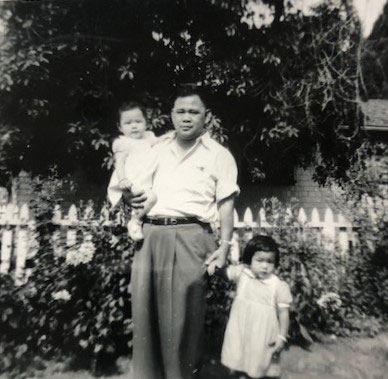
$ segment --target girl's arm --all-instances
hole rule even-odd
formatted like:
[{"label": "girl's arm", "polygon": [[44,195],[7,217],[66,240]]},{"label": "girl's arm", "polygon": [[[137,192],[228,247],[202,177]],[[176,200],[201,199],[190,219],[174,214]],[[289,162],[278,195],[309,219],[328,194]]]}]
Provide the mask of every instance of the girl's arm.
[{"label": "girl's arm", "polygon": [[274,354],[278,354],[284,347],[287,340],[288,333],[289,327],[289,308],[292,302],[292,297],[289,286],[285,281],[281,281],[277,289],[277,307],[279,326],[279,333],[276,339],[274,347]]},{"label": "girl's arm", "polygon": [[278,308],[279,330],[279,334],[277,337],[274,348],[274,354],[276,354],[280,353],[283,349],[287,340],[288,333],[289,327],[289,307],[280,307]]}]

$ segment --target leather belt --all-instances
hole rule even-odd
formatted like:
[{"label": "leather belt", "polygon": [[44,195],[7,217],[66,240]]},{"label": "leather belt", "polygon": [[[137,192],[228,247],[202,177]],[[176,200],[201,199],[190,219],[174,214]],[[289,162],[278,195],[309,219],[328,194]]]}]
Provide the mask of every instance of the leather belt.
[{"label": "leather belt", "polygon": [[167,226],[171,225],[190,224],[194,224],[192,223],[199,224],[205,226],[210,226],[210,224],[202,222],[195,217],[154,217],[156,218],[151,217],[147,217],[144,219],[144,223],[146,223],[154,225],[160,225]]}]

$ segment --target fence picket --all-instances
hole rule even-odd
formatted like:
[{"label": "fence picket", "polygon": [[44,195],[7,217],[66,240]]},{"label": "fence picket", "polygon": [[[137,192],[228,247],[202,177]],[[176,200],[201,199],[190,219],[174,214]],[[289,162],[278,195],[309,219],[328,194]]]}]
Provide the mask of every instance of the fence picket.
[{"label": "fence picket", "polygon": [[253,215],[251,210],[249,207],[245,210],[243,218],[243,223],[248,227],[252,227],[256,224],[253,221]]},{"label": "fence picket", "polygon": [[1,254],[1,258],[0,273],[8,273],[10,269],[11,257],[12,253],[13,231],[8,226],[8,229],[4,230],[3,231],[2,235]]},{"label": "fence picket", "polygon": [[28,252],[28,238],[29,238],[27,226],[23,226],[18,230],[17,237],[16,259],[15,270],[15,277],[17,283],[22,283],[22,278],[23,278],[26,259]]},{"label": "fence picket", "polygon": [[307,216],[305,210],[302,208],[300,208],[298,214],[298,219],[300,223],[305,224],[307,221]]}]

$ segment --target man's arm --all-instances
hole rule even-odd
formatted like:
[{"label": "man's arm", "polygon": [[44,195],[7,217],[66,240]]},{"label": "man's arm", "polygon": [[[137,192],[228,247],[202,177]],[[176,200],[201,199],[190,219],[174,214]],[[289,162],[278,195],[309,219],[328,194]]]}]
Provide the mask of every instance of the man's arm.
[{"label": "man's arm", "polygon": [[209,275],[213,275],[216,269],[225,266],[227,257],[231,246],[230,242],[232,238],[234,223],[234,205],[235,193],[226,198],[221,200],[218,204],[218,208],[220,224],[220,236],[221,240],[219,248],[205,261]]}]

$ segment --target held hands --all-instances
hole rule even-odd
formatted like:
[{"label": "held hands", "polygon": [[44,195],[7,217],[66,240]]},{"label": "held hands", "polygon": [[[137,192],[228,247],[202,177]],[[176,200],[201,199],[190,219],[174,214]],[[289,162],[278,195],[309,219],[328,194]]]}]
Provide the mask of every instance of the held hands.
[{"label": "held hands", "polygon": [[229,251],[230,245],[228,244],[221,243],[220,247],[209,256],[204,263],[206,267],[207,265],[207,271],[209,275],[213,275],[217,269],[219,269],[225,266],[227,257]]}]

